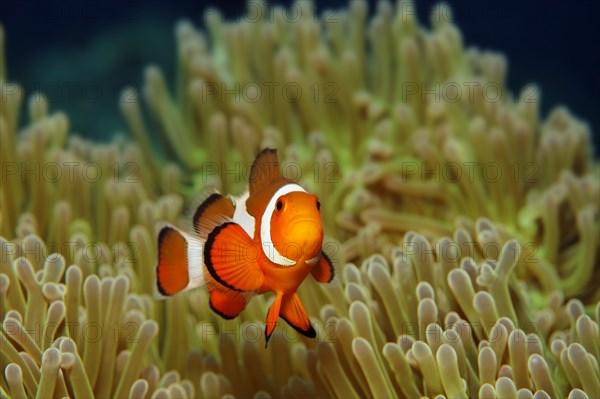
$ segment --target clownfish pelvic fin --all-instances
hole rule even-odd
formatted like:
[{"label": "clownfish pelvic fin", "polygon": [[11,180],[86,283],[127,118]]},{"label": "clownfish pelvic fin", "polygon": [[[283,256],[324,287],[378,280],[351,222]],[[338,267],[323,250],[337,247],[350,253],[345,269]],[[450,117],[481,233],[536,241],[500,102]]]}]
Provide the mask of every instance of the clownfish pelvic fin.
[{"label": "clownfish pelvic fin", "polygon": [[266,348],[276,325],[277,320],[279,316],[284,320],[299,333],[307,337],[312,338],[316,337],[316,332],[312,325],[304,307],[297,292],[286,294],[277,293],[276,299],[271,306],[268,313],[265,334],[265,346]]},{"label": "clownfish pelvic fin", "polygon": [[283,295],[283,293],[279,292],[276,295],[275,299],[268,311],[266,323],[265,334],[265,348],[267,348],[268,342],[275,328],[279,316]]}]

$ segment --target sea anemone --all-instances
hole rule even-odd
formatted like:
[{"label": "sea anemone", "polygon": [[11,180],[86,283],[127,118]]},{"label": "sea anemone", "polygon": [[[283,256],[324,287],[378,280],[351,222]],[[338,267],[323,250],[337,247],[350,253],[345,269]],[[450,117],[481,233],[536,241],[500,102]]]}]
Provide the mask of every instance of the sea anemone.
[{"label": "sea anemone", "polygon": [[[541,120],[539,89],[529,85],[516,97],[505,87],[506,61],[501,55],[463,47],[461,35],[444,3],[432,10],[430,31],[416,23],[413,3],[380,1],[372,18],[368,18],[367,2],[356,0],[347,9],[315,16],[311,2],[294,3],[295,14],[252,1],[247,16],[236,22],[224,22],[216,9],[205,12],[206,32],[185,21],[176,25],[178,71],[173,95],[159,67],[148,66],[141,96],[132,87],[124,90],[119,103],[135,142],[120,137],[109,144],[92,143],[70,132],[67,115],[51,112],[42,93],[29,98],[27,124],[19,129],[23,95],[18,85],[6,81],[3,32],[0,28],[0,128],[2,167],[0,210],[0,313],[2,328],[0,395],[16,397],[279,397],[423,397],[589,398],[600,397],[600,289],[600,241],[598,163],[592,158],[589,128],[561,106]],[[262,321],[270,298],[256,297],[236,320],[224,321],[209,310],[207,293],[201,288],[160,303],[151,299],[156,252],[155,225],[160,221],[185,226],[184,210],[209,185],[234,195],[244,190],[249,166],[258,150],[268,146],[280,149],[284,172],[318,194],[338,278],[329,286],[305,282],[299,292],[319,335],[311,341],[280,325],[265,351]],[[158,156],[153,137],[160,137],[164,152]],[[147,122],[139,97],[143,97],[152,123]]]}]

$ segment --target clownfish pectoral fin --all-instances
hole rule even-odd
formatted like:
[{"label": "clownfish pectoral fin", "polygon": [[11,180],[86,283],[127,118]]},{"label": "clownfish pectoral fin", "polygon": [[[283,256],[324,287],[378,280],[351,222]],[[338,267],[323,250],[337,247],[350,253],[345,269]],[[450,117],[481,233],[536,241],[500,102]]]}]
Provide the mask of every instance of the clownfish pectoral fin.
[{"label": "clownfish pectoral fin", "polygon": [[267,346],[270,338],[275,328],[280,312],[282,302],[283,294],[277,292],[275,300],[270,307],[268,312],[267,317],[265,332],[265,349]]},{"label": "clownfish pectoral fin", "polygon": [[264,148],[257,156],[252,165],[249,178],[249,191],[251,196],[259,192],[268,185],[281,177],[277,152],[277,149]]},{"label": "clownfish pectoral fin", "polygon": [[315,280],[322,283],[328,283],[332,281],[334,277],[334,270],[332,262],[330,258],[322,251],[319,259],[317,263],[311,271],[311,273]]},{"label": "clownfish pectoral fin", "polygon": [[220,316],[225,319],[233,319],[243,311],[246,305],[246,299],[239,292],[223,289],[213,289],[210,294],[209,303],[211,309]]},{"label": "clownfish pectoral fin", "polygon": [[156,269],[156,289],[155,296],[158,300],[185,290],[205,285],[202,264],[202,245],[200,241],[180,231],[176,228],[172,226],[165,226],[160,229],[158,236],[158,263]]},{"label": "clownfish pectoral fin", "polygon": [[221,224],[225,221],[233,218],[235,210],[235,207],[232,201],[228,198],[218,193],[212,193],[199,205],[194,214],[193,221],[194,229],[201,239],[205,240],[210,232],[217,226]]},{"label": "clownfish pectoral fin", "polygon": [[314,338],[316,336],[316,332],[311,324],[303,305],[299,297],[298,293],[294,293],[283,296],[280,315],[288,324],[301,334],[310,338]]},{"label": "clownfish pectoral fin", "polygon": [[216,227],[208,236],[204,249],[204,261],[208,272],[215,281],[226,288],[236,291],[256,291],[263,285],[264,275],[257,262],[260,250],[241,226],[233,222],[226,222]]}]

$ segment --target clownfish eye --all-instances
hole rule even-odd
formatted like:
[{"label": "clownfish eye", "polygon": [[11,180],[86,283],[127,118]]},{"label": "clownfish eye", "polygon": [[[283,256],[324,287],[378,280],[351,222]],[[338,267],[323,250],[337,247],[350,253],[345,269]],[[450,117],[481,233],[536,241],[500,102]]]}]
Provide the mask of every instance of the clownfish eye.
[{"label": "clownfish eye", "polygon": [[280,199],[279,201],[277,201],[276,207],[278,211],[281,211],[283,208],[283,203]]},{"label": "clownfish eye", "polygon": [[319,200],[317,200],[316,203],[317,210],[319,210],[320,212],[320,207],[321,205]]}]

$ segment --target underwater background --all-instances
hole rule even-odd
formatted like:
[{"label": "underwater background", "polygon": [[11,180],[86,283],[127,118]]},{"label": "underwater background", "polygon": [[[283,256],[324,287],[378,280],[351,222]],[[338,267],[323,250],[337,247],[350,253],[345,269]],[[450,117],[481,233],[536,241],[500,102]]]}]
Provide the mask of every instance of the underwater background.
[{"label": "underwater background", "polygon": [[[291,398],[319,397],[434,398],[600,398],[600,166],[600,66],[598,5],[595,1],[458,2],[412,1],[155,1],[3,2],[0,6],[0,314],[0,397]],[[327,250],[335,263],[336,279],[329,285],[306,280],[299,292],[317,332],[315,340],[299,336],[281,320],[267,350],[264,344],[264,317],[273,297],[255,297],[237,319],[225,321],[211,311],[203,287],[164,301],[155,301],[156,225],[167,222],[191,232],[190,218],[201,196],[212,189],[235,196],[244,190],[253,158],[264,147],[278,148],[284,172],[320,197]],[[272,98],[264,88],[278,84]]]},{"label": "underwater background", "polygon": [[[12,78],[21,83],[28,92],[43,89],[54,95],[54,105],[70,113],[76,131],[100,139],[125,130],[122,119],[118,115],[115,99],[123,86],[141,84],[141,70],[149,63],[159,64],[170,78],[175,70],[173,26],[182,18],[201,25],[203,11],[210,7],[218,8],[228,19],[242,18],[246,9],[246,1],[198,1],[184,0],[168,1],[153,0],[149,1],[106,1],[89,4],[76,1],[7,2],[1,6],[2,21],[11,39],[7,51]],[[510,73],[507,77],[507,86],[514,92],[528,83],[537,83],[543,91],[542,109],[544,113],[557,104],[564,104],[577,111],[577,115],[591,125],[593,132],[598,132],[600,125],[600,54],[597,48],[600,28],[595,19],[600,6],[592,0],[579,0],[567,5],[563,0],[484,2],[463,0],[450,3],[456,23],[460,26],[467,44],[504,53],[510,62]],[[420,0],[414,10],[421,20],[426,20],[436,0]],[[315,2],[315,10],[343,8],[347,2],[342,0]],[[73,82],[88,84],[89,95],[85,95]],[[595,149],[600,147],[599,134],[593,134]],[[276,1],[268,4],[290,5],[291,1]],[[377,1],[370,1],[370,13],[374,12]]]}]

